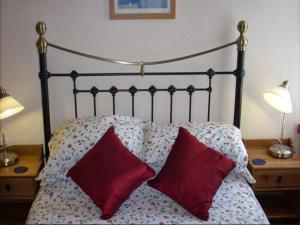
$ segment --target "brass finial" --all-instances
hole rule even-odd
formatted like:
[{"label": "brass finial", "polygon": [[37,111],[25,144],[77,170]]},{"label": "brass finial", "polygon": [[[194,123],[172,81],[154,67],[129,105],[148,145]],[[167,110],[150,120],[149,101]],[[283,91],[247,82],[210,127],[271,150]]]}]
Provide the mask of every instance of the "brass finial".
[{"label": "brass finial", "polygon": [[46,30],[46,24],[44,22],[40,21],[36,24],[36,30],[37,32],[40,36],[45,34]]},{"label": "brass finial", "polygon": [[243,20],[239,22],[237,26],[238,30],[240,33],[240,35],[236,42],[238,47],[238,51],[245,51],[248,43],[248,41],[245,35],[244,36],[245,31],[246,33],[248,29],[248,23],[244,20]]},{"label": "brass finial", "polygon": [[47,40],[42,36],[45,34],[46,30],[46,24],[44,22],[40,21],[36,24],[36,31],[39,35],[39,37],[36,43],[36,45],[38,49],[38,53],[46,53],[47,51],[47,44],[48,46]]}]

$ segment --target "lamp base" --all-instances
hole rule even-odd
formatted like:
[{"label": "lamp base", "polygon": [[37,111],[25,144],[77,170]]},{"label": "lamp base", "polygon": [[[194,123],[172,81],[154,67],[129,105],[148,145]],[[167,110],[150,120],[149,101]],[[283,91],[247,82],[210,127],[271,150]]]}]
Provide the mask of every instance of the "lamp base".
[{"label": "lamp base", "polygon": [[293,149],[290,147],[286,145],[275,144],[271,146],[268,150],[269,154],[276,158],[279,158],[286,159],[291,157],[293,153]]},{"label": "lamp base", "polygon": [[18,155],[16,153],[12,152],[6,152],[6,157],[4,157],[4,152],[1,152],[0,155],[0,167],[7,167],[12,165],[18,162]]}]

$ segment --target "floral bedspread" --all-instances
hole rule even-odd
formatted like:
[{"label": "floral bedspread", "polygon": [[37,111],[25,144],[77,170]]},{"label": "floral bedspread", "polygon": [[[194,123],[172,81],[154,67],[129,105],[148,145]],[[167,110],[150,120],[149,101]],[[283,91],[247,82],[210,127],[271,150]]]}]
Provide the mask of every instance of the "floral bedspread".
[{"label": "floral bedspread", "polygon": [[52,185],[46,185],[41,187],[36,199],[33,204],[27,220],[27,224],[56,224],[61,223],[65,224],[69,223],[82,224],[213,224],[217,223],[226,224],[269,224],[265,214],[256,199],[250,187],[244,179],[238,178],[232,173],[226,177],[215,196],[212,206],[209,211],[210,216],[208,221],[202,221],[195,217],[185,210],[175,202],[163,194],[151,188],[145,183],[133,192],[130,197],[122,205],[116,214],[110,220],[100,220],[100,209],[96,207],[88,197],[70,180],[55,181]]}]

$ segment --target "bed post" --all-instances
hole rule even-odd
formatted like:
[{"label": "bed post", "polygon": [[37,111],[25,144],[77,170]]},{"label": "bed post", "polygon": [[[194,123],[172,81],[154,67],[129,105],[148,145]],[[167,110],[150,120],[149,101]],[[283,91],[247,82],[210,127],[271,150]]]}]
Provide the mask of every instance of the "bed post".
[{"label": "bed post", "polygon": [[43,113],[44,135],[44,142],[45,152],[44,156],[47,161],[49,154],[48,143],[51,137],[50,117],[49,108],[48,84],[49,72],[48,74],[47,67],[47,60],[46,56],[47,50],[47,45],[48,45],[47,41],[44,37],[44,35],[46,31],[46,24],[43,22],[38,22],[36,25],[36,32],[38,33],[39,37],[36,43],[39,55],[39,66],[40,68],[39,77],[41,81],[41,89],[42,105]]},{"label": "bed post", "polygon": [[239,128],[240,128],[241,113],[242,99],[243,82],[243,78],[245,74],[244,67],[244,60],[246,48],[248,41],[244,34],[247,30],[248,29],[248,25],[246,21],[240,21],[237,26],[238,30],[240,33],[240,35],[236,42],[237,46],[238,53],[237,56],[237,67],[234,73],[236,77],[235,98],[234,119],[234,125]]}]

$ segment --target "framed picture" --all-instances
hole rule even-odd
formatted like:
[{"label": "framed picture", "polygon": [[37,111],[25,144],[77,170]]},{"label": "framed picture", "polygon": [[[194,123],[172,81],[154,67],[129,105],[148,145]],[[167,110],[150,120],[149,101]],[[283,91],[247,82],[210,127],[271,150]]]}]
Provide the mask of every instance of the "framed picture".
[{"label": "framed picture", "polygon": [[110,19],[175,19],[175,10],[176,0],[110,0]]}]

